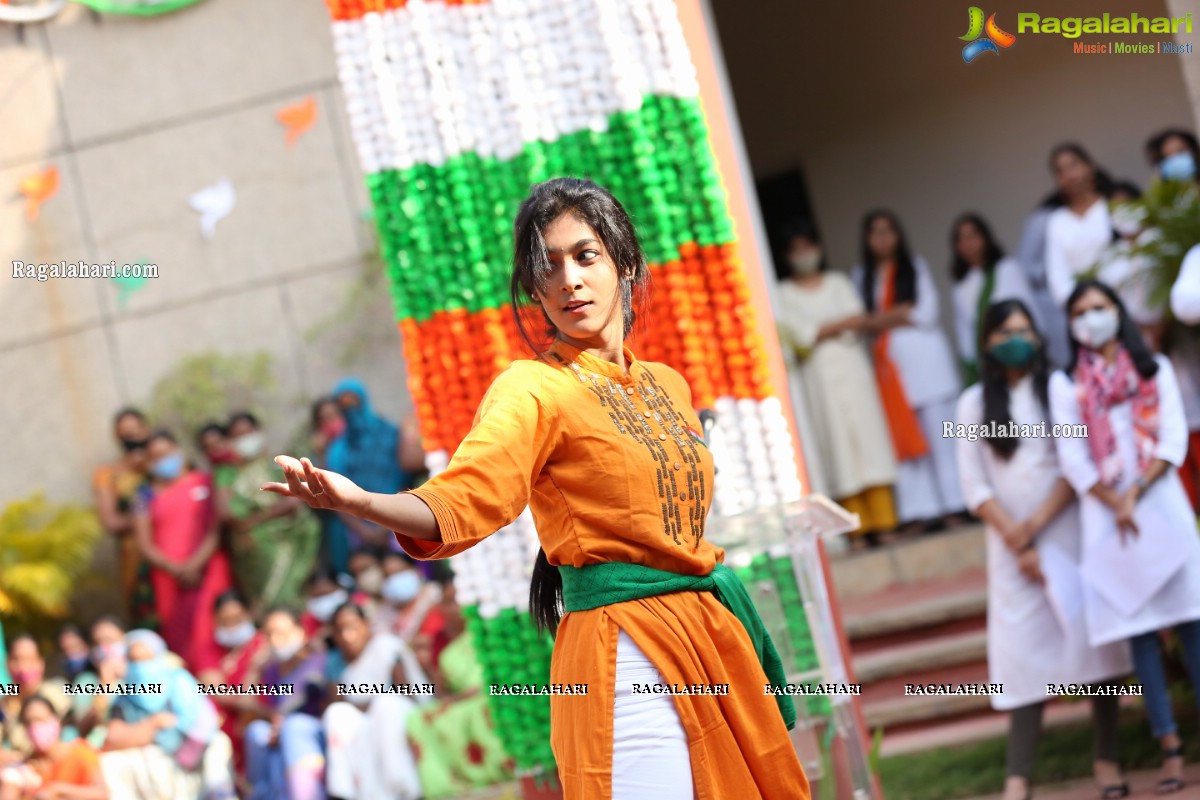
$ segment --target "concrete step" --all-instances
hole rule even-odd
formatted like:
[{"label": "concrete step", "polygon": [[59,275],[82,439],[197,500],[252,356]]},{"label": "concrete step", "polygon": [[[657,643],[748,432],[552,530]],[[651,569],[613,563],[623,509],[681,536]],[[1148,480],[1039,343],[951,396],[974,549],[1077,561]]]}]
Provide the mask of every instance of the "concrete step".
[{"label": "concrete step", "polygon": [[988,682],[987,662],[972,662],[886,678],[863,685],[861,698],[864,717],[869,729],[882,727],[886,730],[897,726],[962,715],[990,709],[990,701],[988,695],[905,695],[905,687],[909,684],[980,684]]},{"label": "concrete step", "polygon": [[931,578],[915,583],[897,585],[866,595],[848,598],[842,601],[843,625],[851,642],[895,634],[912,635],[921,630],[958,621],[986,616],[986,571],[980,567],[973,567],[946,578]]},{"label": "concrete step", "polygon": [[[884,731],[880,754],[885,757],[922,752],[1008,736],[1009,713],[988,710],[947,720],[898,726]],[[1091,705],[1086,702],[1066,702],[1050,700],[1043,711],[1043,730],[1067,727],[1087,723],[1091,717]],[[1122,708],[1137,703],[1137,698],[1123,697],[1121,701]]]},{"label": "concrete step", "polygon": [[853,669],[857,681],[864,684],[870,684],[886,678],[909,675],[918,675],[929,670],[987,661],[987,638],[986,629],[979,626],[965,631],[939,636],[911,638],[905,643],[882,647],[866,653],[853,652]]},{"label": "concrete step", "polygon": [[857,553],[849,552],[831,556],[832,579],[839,597],[844,601],[857,597],[868,596],[899,585],[919,584],[927,581],[949,579],[968,571],[985,569],[985,531],[982,525],[973,525],[944,533],[928,535]]}]

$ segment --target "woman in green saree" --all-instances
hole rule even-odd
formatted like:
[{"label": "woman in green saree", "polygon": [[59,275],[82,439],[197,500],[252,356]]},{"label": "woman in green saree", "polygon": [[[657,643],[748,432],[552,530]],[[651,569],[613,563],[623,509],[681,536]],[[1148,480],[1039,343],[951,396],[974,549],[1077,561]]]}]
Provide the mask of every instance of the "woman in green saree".
[{"label": "woman in green saree", "polygon": [[255,416],[242,412],[231,416],[227,429],[238,467],[237,473],[224,493],[224,506],[231,533],[230,546],[237,583],[250,603],[252,613],[256,618],[269,608],[283,605],[302,607],[302,583],[314,567],[320,543],[320,522],[302,501],[260,491],[261,482],[276,479],[279,470],[265,455],[265,437]]},{"label": "woman in green saree", "polygon": [[[435,644],[429,636],[418,635],[413,647],[437,688],[438,700],[409,715],[407,729],[409,744],[416,759],[424,800],[457,797],[463,792],[512,780],[514,764],[492,727],[484,685],[484,675],[460,609],[454,601],[452,587],[448,585],[442,602],[447,624],[443,632],[450,638],[432,665],[428,662]],[[408,682],[404,676],[396,676],[396,682]]]}]

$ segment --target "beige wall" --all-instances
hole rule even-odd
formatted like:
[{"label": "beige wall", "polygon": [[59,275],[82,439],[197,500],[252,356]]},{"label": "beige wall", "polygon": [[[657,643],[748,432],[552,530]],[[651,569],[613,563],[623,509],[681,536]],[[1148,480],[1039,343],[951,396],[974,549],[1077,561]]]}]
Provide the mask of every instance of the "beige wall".
[{"label": "beige wall", "polygon": [[[835,267],[848,269],[857,257],[858,228],[863,211],[878,204],[893,207],[905,222],[913,247],[943,274],[949,261],[948,228],[955,214],[971,208],[984,214],[1008,250],[1016,249],[1024,217],[1052,187],[1045,160],[1052,145],[1065,140],[1079,140],[1114,176],[1145,185],[1150,175],[1141,147],[1148,135],[1167,125],[1195,126],[1181,66],[1196,70],[1200,53],[1187,56],[1088,56],[1072,54],[1069,40],[1051,36],[1022,35],[1009,50],[964,64],[958,37],[966,33],[968,3],[923,0],[919,3],[749,2],[742,0],[712,0],[753,169],[759,177],[797,165],[805,170],[815,211]],[[1135,11],[1146,17],[1168,13],[1162,1],[1117,4],[1100,0],[1060,0],[999,6],[998,24],[1014,33],[1018,9],[1069,17]]]},{"label": "beige wall", "polygon": [[[272,438],[277,447],[307,410],[301,402],[328,389],[346,372],[365,379],[379,408],[395,418],[409,405],[399,339],[386,290],[358,316],[371,343],[355,364],[338,364],[341,339],[307,340],[303,333],[330,311],[361,269],[362,253],[371,248],[371,227],[360,215],[369,205],[349,138],[337,82],[327,12],[324,3],[292,0],[211,0],[186,11],[156,19],[105,17],[100,25],[75,4],[50,23],[28,27],[23,45],[12,27],[0,24],[0,370],[0,406],[4,412],[0,504],[41,488],[56,500],[86,500],[91,467],[112,455],[110,416],[120,404],[143,401],[157,380],[184,355],[207,350],[234,353],[265,349],[274,355],[281,404]],[[28,282],[12,280],[11,261],[155,261],[161,274],[119,310],[116,287],[103,280]],[[223,178],[232,180],[239,198],[232,214],[218,223],[213,240],[203,239],[188,195]],[[52,162],[61,171],[61,188],[35,224],[25,221],[16,182]],[[274,111],[311,94],[317,97],[321,114],[313,128],[288,150]]]}]

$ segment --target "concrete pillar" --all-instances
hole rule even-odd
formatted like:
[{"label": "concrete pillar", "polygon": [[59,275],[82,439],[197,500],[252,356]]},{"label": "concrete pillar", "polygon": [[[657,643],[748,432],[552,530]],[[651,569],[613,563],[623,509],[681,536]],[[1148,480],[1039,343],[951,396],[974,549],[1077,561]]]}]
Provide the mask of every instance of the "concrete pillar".
[{"label": "concrete pillar", "polygon": [[[1189,56],[1182,56],[1177,59],[1183,73],[1187,94],[1191,103],[1191,112],[1195,130],[1200,131],[1200,58],[1197,53]],[[1166,0],[1166,8],[1172,18],[1181,18],[1189,13],[1193,13],[1193,27],[1200,26],[1200,15],[1196,15],[1196,6],[1192,0]],[[1181,30],[1173,37],[1179,44],[1197,43],[1195,37]]]}]

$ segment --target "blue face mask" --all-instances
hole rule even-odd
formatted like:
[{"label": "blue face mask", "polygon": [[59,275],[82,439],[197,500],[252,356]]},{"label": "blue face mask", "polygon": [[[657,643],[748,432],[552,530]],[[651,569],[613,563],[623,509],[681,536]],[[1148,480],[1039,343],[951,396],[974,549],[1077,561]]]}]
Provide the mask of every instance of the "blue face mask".
[{"label": "blue face mask", "polygon": [[184,457],[181,452],[177,452],[171,455],[165,456],[155,461],[152,467],[153,474],[157,477],[166,480],[171,480],[177,478],[182,473],[184,466]]},{"label": "blue face mask", "polygon": [[82,656],[70,657],[64,659],[64,665],[69,677],[74,677],[80,674],[88,664],[88,656]]},{"label": "blue face mask", "polygon": [[410,569],[389,576],[383,583],[381,593],[383,598],[390,602],[398,604],[407,603],[417,596],[421,586],[421,577],[416,571]]},{"label": "blue face mask", "polygon": [[130,661],[127,665],[124,682],[134,684],[160,684],[165,683],[168,672],[166,664],[159,658],[143,661]]},{"label": "blue face mask", "polygon": [[1165,180],[1185,182],[1195,180],[1196,174],[1196,166],[1194,157],[1190,152],[1184,151],[1165,158],[1159,165],[1160,173]]}]

